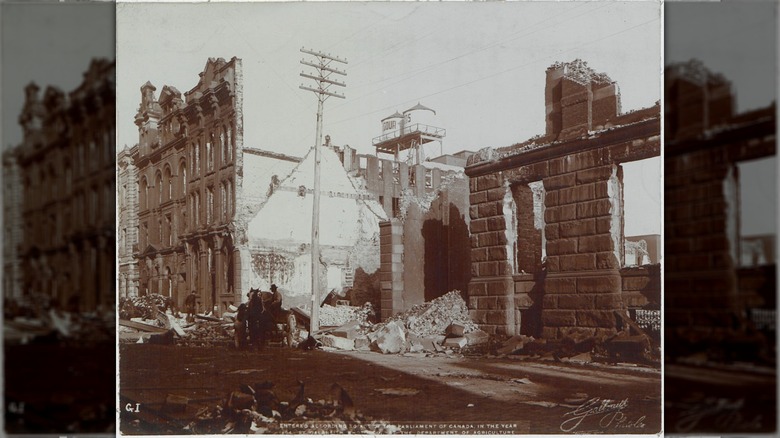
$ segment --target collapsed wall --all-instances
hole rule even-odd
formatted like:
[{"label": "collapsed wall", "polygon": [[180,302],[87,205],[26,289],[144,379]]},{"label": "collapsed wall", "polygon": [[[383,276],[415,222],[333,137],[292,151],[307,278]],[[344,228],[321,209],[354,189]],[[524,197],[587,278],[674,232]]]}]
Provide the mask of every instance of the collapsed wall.
[{"label": "collapsed wall", "polygon": [[[500,149],[485,148],[470,159],[465,173],[470,177],[471,278],[468,293],[472,319],[486,332],[500,335],[529,334],[553,339],[565,336],[572,330],[597,336],[613,334],[617,328],[616,314],[625,314],[627,310],[623,297],[621,271],[624,247],[623,224],[622,163],[660,155],[660,105],[621,115],[617,85],[604,74],[596,73],[580,60],[569,63],[555,64],[548,69],[545,92],[546,114],[546,134],[513,146]],[[535,199],[543,199],[543,215],[534,214]],[[543,218],[543,228],[535,222]]]},{"label": "collapsed wall", "polygon": [[[248,224],[247,232],[249,245],[246,256],[251,267],[251,284],[255,287],[267,288],[274,282],[287,297],[311,297],[311,226],[313,207],[313,187],[314,157],[313,148],[288,175],[282,178]],[[368,273],[375,272],[379,266],[379,221],[386,219],[383,209],[367,191],[358,188],[348,175],[336,153],[328,146],[321,149],[320,260],[321,264],[320,297],[333,289],[339,291],[350,286],[355,270],[359,268]]]}]

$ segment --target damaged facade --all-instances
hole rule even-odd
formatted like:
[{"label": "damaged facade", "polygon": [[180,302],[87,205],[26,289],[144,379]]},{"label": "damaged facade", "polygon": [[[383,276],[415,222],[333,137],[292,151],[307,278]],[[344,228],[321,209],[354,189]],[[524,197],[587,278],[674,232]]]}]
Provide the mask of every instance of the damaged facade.
[{"label": "damaged facade", "polygon": [[25,104],[18,120],[23,129],[23,143],[4,153],[5,191],[11,196],[4,199],[5,240],[4,245],[5,293],[9,296],[31,293],[49,293],[60,306],[83,311],[112,306],[114,302],[115,242],[115,173],[115,63],[104,59],[92,60],[80,86],[67,94],[54,87],[47,87],[41,99],[38,86],[32,83],[25,88]]},{"label": "damaged facade", "polygon": [[141,87],[141,102],[135,121],[139,131],[138,149],[133,158],[138,177],[138,232],[139,294],[156,293],[174,298],[177,305],[182,305],[185,296],[191,291],[198,293],[200,308],[207,311],[219,306],[223,308],[234,302],[239,302],[242,288],[242,264],[238,246],[244,237],[240,232],[241,210],[242,158],[242,77],[241,60],[236,58],[226,61],[222,58],[208,60],[197,85],[182,95],[175,87],[165,85],[158,98],[154,97],[156,89],[149,81]]},{"label": "damaged facade", "polygon": [[3,171],[2,175],[3,185],[3,290],[3,297],[13,297],[17,298],[22,296],[22,278],[21,263],[18,252],[23,236],[23,229],[21,219],[22,215],[21,206],[23,190],[19,173],[19,167],[14,149],[3,152]]},{"label": "damaged facade", "polygon": [[[268,195],[248,225],[248,249],[251,256],[253,284],[266,290],[274,282],[284,292],[287,305],[295,304],[308,308],[311,295],[311,226],[313,202],[314,156],[313,149],[286,175],[274,175],[269,178]],[[373,194],[365,188],[362,178],[348,174],[337,151],[327,142],[321,148],[320,171],[321,175],[320,238],[321,263],[320,298],[324,299],[327,292],[335,289],[338,293],[353,286],[354,272],[359,268],[370,275],[379,268],[379,222],[386,219],[385,213]]]},{"label": "damaged facade", "polygon": [[545,90],[546,128],[545,134],[514,146],[496,149],[486,148],[470,159],[466,170],[470,186],[471,279],[467,288],[472,319],[487,333],[507,335],[521,334],[561,339],[573,330],[593,336],[607,336],[616,333],[619,314],[638,309],[660,309],[660,265],[626,268],[623,204],[622,163],[660,156],[660,104],[622,115],[617,85],[605,74],[595,72],[580,60],[568,63],[556,64],[547,69]]},{"label": "damaged facade", "polygon": [[[363,177],[368,190],[376,196],[390,220],[380,223],[381,262],[380,271],[380,312],[383,320],[454,290],[465,291],[468,283],[468,253],[457,249],[468,246],[468,227],[466,213],[468,206],[468,184],[463,168],[473,152],[466,151],[430,158],[432,150],[430,146],[438,143],[440,153],[446,130],[430,125],[435,111],[419,103],[402,114],[397,112],[382,120],[383,134],[372,141],[378,155],[357,155],[347,148],[343,153],[345,168]],[[392,155],[392,159],[380,158],[379,153]],[[405,160],[401,158],[402,153],[409,157]]]},{"label": "damaged facade", "polygon": [[[666,271],[665,276],[666,306],[665,321],[667,345],[682,350],[669,352],[673,356],[679,353],[691,354],[693,349],[708,349],[702,339],[722,339],[721,346],[736,334],[736,343],[744,343],[740,351],[747,351],[747,320],[752,319],[756,327],[761,328],[761,322],[754,316],[769,315],[774,321],[776,302],[776,266],[771,251],[764,251],[762,247],[774,248],[773,235],[768,244],[760,239],[742,239],[739,224],[741,215],[767,214],[754,211],[740,211],[741,190],[751,190],[740,184],[739,165],[746,162],[776,156],[776,109],[774,105],[740,114],[734,113],[735,101],[730,82],[721,75],[712,73],[698,61],[672,65],[666,70],[665,151],[665,241]],[[761,257],[745,257],[745,253],[752,253],[757,241]],[[746,352],[742,360],[750,360]]]},{"label": "damaged facade", "polygon": [[118,276],[118,296],[123,297],[137,296],[139,283],[138,264],[134,255],[139,251],[138,244],[138,170],[132,158],[138,154],[138,146],[136,145],[131,148],[124,147],[118,154],[116,159],[117,173],[117,215],[118,243],[117,254]]},{"label": "damaged facade", "polygon": [[384,319],[415,306],[439,297],[452,290],[466,291],[469,278],[469,253],[460,249],[468,246],[468,180],[458,163],[443,165],[435,159],[411,166],[411,172],[405,172],[407,164],[374,157],[378,165],[388,170],[400,167],[400,172],[393,172],[394,179],[372,177],[371,172],[367,172],[367,180],[377,186],[380,199],[392,199],[389,220],[380,224],[381,260],[380,280],[381,298],[381,315]]},{"label": "damaged facade", "polygon": [[[183,94],[167,84],[155,98],[156,89],[150,82],[141,87],[141,104],[135,121],[139,129],[139,144],[131,153],[136,175],[138,234],[135,256],[138,267],[138,295],[156,293],[171,297],[179,307],[191,291],[197,292],[200,311],[223,310],[246,299],[245,294],[252,286],[266,290],[275,282],[285,296],[286,306],[302,304],[311,292],[309,257],[311,210],[290,214],[291,202],[305,209],[306,202],[311,203],[312,183],[307,181],[314,168],[312,160],[248,147],[243,144],[243,104],[241,59],[226,61],[220,58],[207,61],[198,85]],[[360,211],[360,216],[334,230],[339,233],[355,235],[323,246],[324,264],[323,291],[349,284],[355,269],[361,267],[372,272],[378,268],[378,218],[384,217],[382,209],[357,179],[348,176],[339,156],[329,144],[322,147],[331,166],[323,171],[323,197],[350,204],[328,214],[327,201],[323,201],[323,238],[327,238],[328,220],[343,216],[346,211]],[[335,182],[337,187],[328,188],[328,181]],[[133,196],[127,199],[130,212]],[[133,287],[128,273],[128,288]]]}]

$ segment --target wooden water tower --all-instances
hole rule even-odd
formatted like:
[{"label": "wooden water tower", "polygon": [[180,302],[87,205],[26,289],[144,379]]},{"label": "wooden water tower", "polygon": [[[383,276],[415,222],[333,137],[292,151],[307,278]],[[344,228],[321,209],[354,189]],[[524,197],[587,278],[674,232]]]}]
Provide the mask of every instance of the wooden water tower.
[{"label": "wooden water tower", "polygon": [[401,113],[397,113],[382,119],[382,135],[374,138],[372,142],[378,153],[392,154],[397,162],[402,151],[410,151],[411,164],[419,164],[425,160],[423,145],[437,140],[441,146],[442,140],[446,134],[445,129],[436,127],[427,123],[431,113],[436,114],[434,110],[419,104]]}]

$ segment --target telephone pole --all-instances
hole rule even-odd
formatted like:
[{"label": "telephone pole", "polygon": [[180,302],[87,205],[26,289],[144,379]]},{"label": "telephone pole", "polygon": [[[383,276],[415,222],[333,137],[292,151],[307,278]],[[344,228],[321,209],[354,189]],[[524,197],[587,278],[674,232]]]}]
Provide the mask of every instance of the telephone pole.
[{"label": "telephone pole", "polygon": [[320,167],[321,155],[323,106],[328,97],[344,98],[344,95],[329,91],[330,86],[346,87],[345,83],[330,78],[331,75],[346,76],[346,72],[330,66],[331,63],[347,64],[346,60],[327,54],[302,48],[301,52],[314,57],[314,62],[303,59],[299,63],[316,69],[316,74],[308,74],[302,71],[299,76],[316,81],[316,88],[300,85],[300,89],[314,92],[317,96],[318,104],[316,124],[314,182],[311,248],[312,282],[312,308],[309,331],[311,336],[319,329],[319,312],[320,306],[319,293],[320,261],[319,238],[320,181]]}]

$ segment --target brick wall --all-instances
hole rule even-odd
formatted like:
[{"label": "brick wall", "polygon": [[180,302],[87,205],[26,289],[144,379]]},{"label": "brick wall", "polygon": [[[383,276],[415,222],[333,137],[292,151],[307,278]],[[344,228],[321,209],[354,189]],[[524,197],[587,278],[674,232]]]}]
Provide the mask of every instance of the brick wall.
[{"label": "brick wall", "polygon": [[400,309],[404,308],[403,300],[404,286],[403,278],[404,264],[403,227],[401,222],[396,218],[380,223],[380,288],[381,294],[380,313],[383,320],[393,315],[393,309]]},{"label": "brick wall", "polygon": [[628,267],[620,270],[622,281],[622,292],[623,300],[629,310],[644,309],[660,309],[661,297],[660,264],[634,267]]},{"label": "brick wall", "polygon": [[[623,280],[620,270],[623,250],[622,163],[660,155],[660,117],[658,105],[626,115],[619,115],[619,97],[616,86],[605,74],[592,72],[581,60],[571,63],[554,65],[547,71],[546,104],[547,135],[511,147],[497,150],[486,149],[470,159],[466,172],[470,179],[470,196],[472,280],[469,285],[469,301],[472,319],[489,333],[511,335],[523,330],[537,330],[546,338],[559,338],[574,329],[594,335],[614,333],[616,324],[614,312],[627,310],[622,294]],[[542,180],[544,191],[544,240],[529,225],[533,205],[527,184]],[[542,240],[547,257],[544,268],[539,263]],[[506,206],[514,200],[516,216]],[[533,318],[539,316],[541,322],[534,324]]]},{"label": "brick wall", "polygon": [[775,155],[775,106],[738,115],[733,114],[733,97],[730,92],[730,84],[721,76],[709,72],[699,63],[694,62],[669,67],[666,85],[665,213],[665,326],[668,335],[667,342],[674,344],[677,329],[696,330],[711,334],[726,329],[749,303],[753,286],[759,282],[755,277],[766,272],[745,273],[741,279],[737,270],[739,212],[738,207],[739,178],[736,162]]}]

